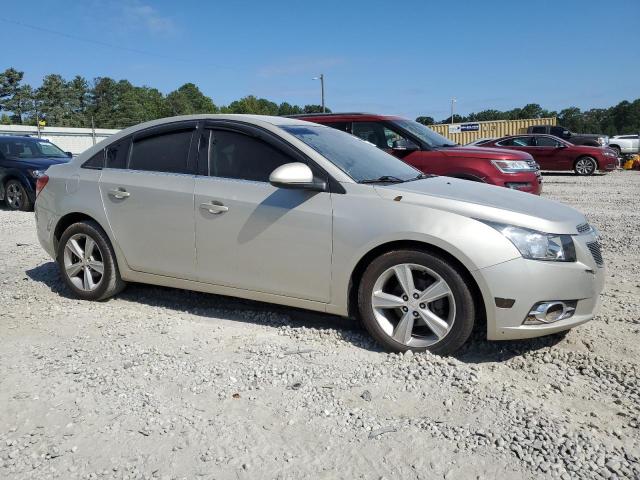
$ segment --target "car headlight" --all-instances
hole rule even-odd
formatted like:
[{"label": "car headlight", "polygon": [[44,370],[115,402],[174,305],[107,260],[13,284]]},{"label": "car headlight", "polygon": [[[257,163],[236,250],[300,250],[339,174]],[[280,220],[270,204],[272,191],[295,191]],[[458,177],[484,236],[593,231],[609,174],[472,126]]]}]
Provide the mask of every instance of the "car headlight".
[{"label": "car headlight", "polygon": [[504,173],[516,173],[526,171],[532,171],[535,169],[530,166],[528,162],[519,160],[491,160],[492,164],[499,170]]},{"label": "car headlight", "polygon": [[604,155],[610,157],[617,157],[617,156],[613,151],[609,150],[604,150]]},{"label": "car headlight", "polygon": [[598,137],[597,142],[601,145],[607,145],[609,142],[608,137]]},{"label": "car headlight", "polygon": [[576,261],[576,254],[573,240],[571,235],[564,235],[550,234],[515,226],[502,224],[491,222],[483,222],[497,230],[514,244],[524,258],[535,260],[549,261],[572,262]]},{"label": "car headlight", "polygon": [[33,170],[28,170],[29,174],[35,179],[39,178],[44,175],[45,175],[45,170],[41,170],[35,169]]}]

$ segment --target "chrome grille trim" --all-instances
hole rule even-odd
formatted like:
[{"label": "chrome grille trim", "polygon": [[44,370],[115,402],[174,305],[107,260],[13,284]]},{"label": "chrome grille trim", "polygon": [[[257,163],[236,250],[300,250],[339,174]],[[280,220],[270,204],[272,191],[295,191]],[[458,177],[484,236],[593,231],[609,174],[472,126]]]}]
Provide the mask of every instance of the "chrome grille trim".
[{"label": "chrome grille trim", "polygon": [[589,250],[590,251],[595,262],[598,267],[604,267],[604,262],[601,251],[601,247],[600,243],[596,241],[597,242],[588,242],[586,245]]}]

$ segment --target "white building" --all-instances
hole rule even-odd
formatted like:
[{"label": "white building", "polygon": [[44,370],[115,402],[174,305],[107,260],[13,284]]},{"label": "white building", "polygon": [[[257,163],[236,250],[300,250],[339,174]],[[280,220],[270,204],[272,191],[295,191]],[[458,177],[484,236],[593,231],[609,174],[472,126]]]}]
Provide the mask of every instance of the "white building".
[{"label": "white building", "polygon": [[41,127],[39,132],[35,126],[17,125],[0,125],[0,135],[11,135],[40,137],[48,140],[63,150],[70,152],[75,156],[97,143],[118,132],[118,129],[97,129],[93,130],[89,128],[51,127]]}]

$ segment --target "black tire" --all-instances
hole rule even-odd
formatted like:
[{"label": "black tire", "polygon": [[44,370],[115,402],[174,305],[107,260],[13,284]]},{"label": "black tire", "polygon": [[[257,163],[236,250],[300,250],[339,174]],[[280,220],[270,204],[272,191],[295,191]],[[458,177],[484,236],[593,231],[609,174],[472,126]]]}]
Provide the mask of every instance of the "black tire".
[{"label": "black tire", "polygon": [[[438,255],[418,250],[396,250],[384,254],[372,261],[364,273],[359,286],[358,295],[358,306],[362,323],[374,339],[380,343],[387,350],[401,352],[409,350],[418,351],[428,350],[435,354],[448,355],[459,349],[469,338],[473,330],[475,317],[475,305],[472,291],[466,279],[450,261]],[[416,264],[427,268],[438,274],[449,286],[453,294],[455,305],[455,316],[451,327],[444,337],[429,346],[423,347],[412,347],[394,340],[390,335],[385,332],[376,319],[371,299],[375,283],[384,272],[393,267],[402,264]]]},{"label": "black tire", "polygon": [[24,186],[19,180],[12,179],[12,180],[7,181],[4,187],[5,203],[9,209],[23,211],[31,211],[33,207],[32,203]]},{"label": "black tire", "polygon": [[[577,159],[574,164],[574,172],[579,176],[588,176],[592,175],[596,172],[598,168],[598,164],[596,160],[592,157],[588,156],[584,156]],[[581,168],[581,162],[586,162],[589,166],[586,170]]]},{"label": "black tire", "polygon": [[622,156],[621,148],[619,146],[615,145],[611,146],[610,144],[609,148],[613,150],[616,154],[618,158],[621,158]]},{"label": "black tire", "polygon": [[[105,300],[117,294],[125,288],[126,284],[121,278],[112,246],[104,230],[95,221],[87,220],[70,225],[63,233],[59,241],[56,261],[60,270],[60,273],[65,283],[76,297],[85,300],[100,301]],[[64,258],[65,247],[69,239],[73,236],[78,234],[82,234],[88,236],[96,243],[100,253],[104,270],[101,281],[94,290],[89,291],[78,288],[72,281],[67,272],[65,267]]]}]

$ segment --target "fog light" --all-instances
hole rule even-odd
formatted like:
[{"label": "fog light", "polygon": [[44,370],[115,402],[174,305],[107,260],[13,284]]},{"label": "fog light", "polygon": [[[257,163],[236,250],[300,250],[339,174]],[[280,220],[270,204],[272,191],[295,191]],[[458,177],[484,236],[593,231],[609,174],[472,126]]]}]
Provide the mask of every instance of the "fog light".
[{"label": "fog light", "polygon": [[508,182],[504,185],[508,188],[518,190],[522,190],[530,188],[531,184],[527,182],[526,183],[516,182]]},{"label": "fog light", "polygon": [[535,304],[524,321],[522,325],[530,325],[549,324],[572,317],[575,312],[577,301],[548,301]]}]

